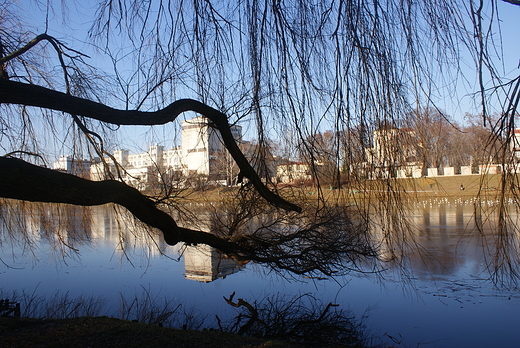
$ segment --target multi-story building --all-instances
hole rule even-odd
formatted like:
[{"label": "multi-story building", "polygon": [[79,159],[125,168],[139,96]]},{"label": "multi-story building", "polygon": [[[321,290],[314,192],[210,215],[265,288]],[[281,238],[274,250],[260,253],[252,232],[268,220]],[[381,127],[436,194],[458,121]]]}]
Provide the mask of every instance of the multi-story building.
[{"label": "multi-story building", "polygon": [[95,162],[90,160],[76,159],[69,155],[70,156],[60,156],[57,161],[53,162],[53,169],[82,177],[88,179],[90,176],[90,166]]},{"label": "multi-story building", "polygon": [[[141,189],[157,184],[165,180],[185,181],[195,178],[210,181],[230,184],[237,173],[234,162],[224,146],[221,136],[217,129],[213,128],[207,118],[201,116],[182,122],[182,132],[181,145],[167,150],[163,146],[157,145],[152,146],[145,152],[131,155],[128,150],[116,150],[113,154],[113,160],[106,157],[104,162],[91,166],[91,176],[93,180],[101,180],[111,176],[119,178],[132,185]],[[231,131],[236,141],[240,144],[242,140],[242,128],[238,126],[232,126]],[[107,174],[107,166],[111,174]]]},{"label": "multi-story building", "polygon": [[[210,121],[204,117],[198,117],[182,122],[182,157],[185,170],[184,175],[189,176],[195,174],[207,176],[215,180],[223,180],[227,178],[230,170],[230,166],[232,161],[224,145],[220,134],[216,128],[212,127]],[[235,140],[240,144],[242,141],[242,127],[235,125],[231,127],[231,132]]]},{"label": "multi-story building", "polygon": [[405,128],[399,129],[385,124],[373,132],[372,147],[366,149],[367,167],[369,173],[374,177],[399,177],[410,176],[417,177],[422,175],[422,166],[418,162],[418,147],[420,147],[415,131]]},{"label": "multi-story building", "polygon": [[302,162],[287,161],[286,163],[278,164],[277,167],[276,178],[278,182],[283,183],[293,183],[299,181],[307,181],[312,179],[311,169],[308,163]]}]

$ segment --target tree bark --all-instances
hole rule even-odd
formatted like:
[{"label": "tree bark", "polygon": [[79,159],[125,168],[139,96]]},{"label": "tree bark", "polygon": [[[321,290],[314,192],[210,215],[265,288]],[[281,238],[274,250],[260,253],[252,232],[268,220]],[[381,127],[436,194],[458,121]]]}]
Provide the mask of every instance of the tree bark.
[{"label": "tree bark", "polygon": [[232,135],[226,115],[196,100],[186,99],[177,100],[168,106],[155,112],[146,112],[135,110],[120,110],[112,108],[100,103],[77,97],[43,87],[4,79],[0,79],[0,103],[5,103],[32,106],[61,111],[74,115],[78,115],[117,125],[161,125],[172,121],[181,113],[187,111],[194,111],[208,118],[219,131],[226,147],[237,164],[243,177],[247,177],[262,197],[272,204],[285,210],[301,212],[301,207],[287,201],[268,189],[262,182],[260,178],[238,147]]}]

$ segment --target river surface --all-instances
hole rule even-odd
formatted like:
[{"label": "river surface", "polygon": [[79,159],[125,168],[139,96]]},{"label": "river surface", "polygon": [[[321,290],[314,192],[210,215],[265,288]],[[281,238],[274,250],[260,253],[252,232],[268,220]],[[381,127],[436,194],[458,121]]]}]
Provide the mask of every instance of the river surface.
[{"label": "river surface", "polygon": [[80,217],[60,223],[65,228],[86,229],[88,238],[79,238],[80,242],[66,238],[66,233],[61,233],[63,241],[75,247],[79,251],[59,250],[61,243],[49,243],[49,236],[44,237],[45,230],[60,229],[50,219],[45,221],[43,212],[36,218],[24,220],[24,226],[38,236],[33,248],[19,242],[20,238],[9,224],[3,222],[0,273],[1,297],[46,295],[50,298],[88,296],[103,298],[103,314],[117,316],[121,298],[147,297],[158,303],[164,300],[181,305],[184,311],[205,319],[203,326],[211,326],[216,315],[223,319],[232,319],[238,312],[223,300],[234,292],[236,296],[252,303],[271,296],[291,297],[308,293],[326,303],[333,301],[363,321],[374,344],[382,343],[402,347],[517,347],[520,340],[517,332],[520,310],[520,291],[513,286],[500,286],[490,280],[490,255],[496,252],[489,246],[487,226],[493,217],[485,217],[482,232],[475,231],[475,212],[472,204],[431,204],[427,202],[408,211],[411,220],[418,228],[416,235],[417,248],[409,248],[404,268],[393,268],[377,276],[354,274],[334,279],[308,278],[297,276],[283,276],[252,263],[240,266],[227,259],[223,259],[213,250],[203,247],[193,248],[141,245],[138,236],[123,237],[117,230],[130,228],[132,221],[116,222],[108,207],[100,207],[91,211],[91,224],[85,227]]}]

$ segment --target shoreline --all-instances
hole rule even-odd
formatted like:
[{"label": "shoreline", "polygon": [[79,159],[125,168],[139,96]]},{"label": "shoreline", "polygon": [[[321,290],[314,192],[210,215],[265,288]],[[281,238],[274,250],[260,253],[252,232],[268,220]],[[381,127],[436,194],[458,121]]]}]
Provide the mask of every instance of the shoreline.
[{"label": "shoreline", "polygon": [[81,317],[65,319],[41,319],[0,317],[0,342],[2,346],[14,348],[37,347],[73,347],[77,348],[98,347],[150,347],[219,348],[224,347],[247,348],[291,348],[306,347],[355,348],[349,345],[333,345],[271,340],[266,338],[257,338],[219,331],[211,330],[183,330],[102,316],[100,317]]},{"label": "shoreline", "polygon": [[[306,204],[316,202],[320,199],[327,201],[341,202],[347,204],[352,204],[359,200],[377,200],[391,193],[395,197],[399,197],[405,202],[419,202],[426,199],[439,198],[473,200],[480,196],[481,199],[495,199],[500,192],[501,180],[501,174],[474,175],[461,175],[446,177],[397,178],[392,179],[390,189],[387,181],[377,180],[368,180],[357,182],[351,185],[346,184],[341,187],[332,187],[324,185],[320,188],[313,186],[289,186],[274,188],[275,192],[279,193],[284,198],[293,202]],[[227,198],[235,197],[240,187],[208,187],[200,190],[187,189],[172,199],[177,203],[181,204],[190,203],[215,203]]]}]

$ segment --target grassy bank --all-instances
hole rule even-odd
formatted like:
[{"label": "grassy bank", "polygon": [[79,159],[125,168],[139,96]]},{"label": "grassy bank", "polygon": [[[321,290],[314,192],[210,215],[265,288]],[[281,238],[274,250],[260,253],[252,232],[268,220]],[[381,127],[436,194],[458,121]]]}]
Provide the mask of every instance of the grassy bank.
[{"label": "grassy bank", "polygon": [[[447,177],[429,177],[394,179],[390,181],[391,189],[400,194],[407,201],[419,201],[436,197],[451,199],[461,199],[466,200],[473,199],[479,195],[483,198],[493,199],[499,191],[501,175],[458,175]],[[342,201],[346,203],[351,203],[361,199],[372,199],[384,191],[389,191],[388,182],[379,180],[368,180],[356,183],[351,186],[345,185],[341,188],[325,186],[319,190],[314,186],[303,186],[279,188],[277,192],[290,201],[298,203],[305,202],[311,203],[321,198],[330,201]],[[233,197],[239,189],[235,188],[210,187],[203,190],[187,190],[177,197],[177,203],[194,203],[217,202],[226,197]]]},{"label": "grassy bank", "polygon": [[[300,343],[276,341],[240,336],[233,334],[215,331],[205,331],[179,330],[106,317],[87,317],[51,320],[8,318],[0,318],[0,346],[13,348],[42,347],[72,347],[76,348],[97,347],[164,347],[191,348],[202,347],[213,348],[222,347],[245,348],[320,347],[314,344],[306,345]],[[345,345],[327,345],[327,347],[353,347]]]},{"label": "grassy bank", "polygon": [[437,177],[431,178],[427,177],[412,179],[401,179],[406,183],[402,186],[408,188],[410,192],[430,196],[457,197],[462,197],[466,196],[475,197],[480,193],[489,192],[496,192],[500,185],[500,175],[469,175],[465,176],[457,175],[458,176],[446,177]]}]

